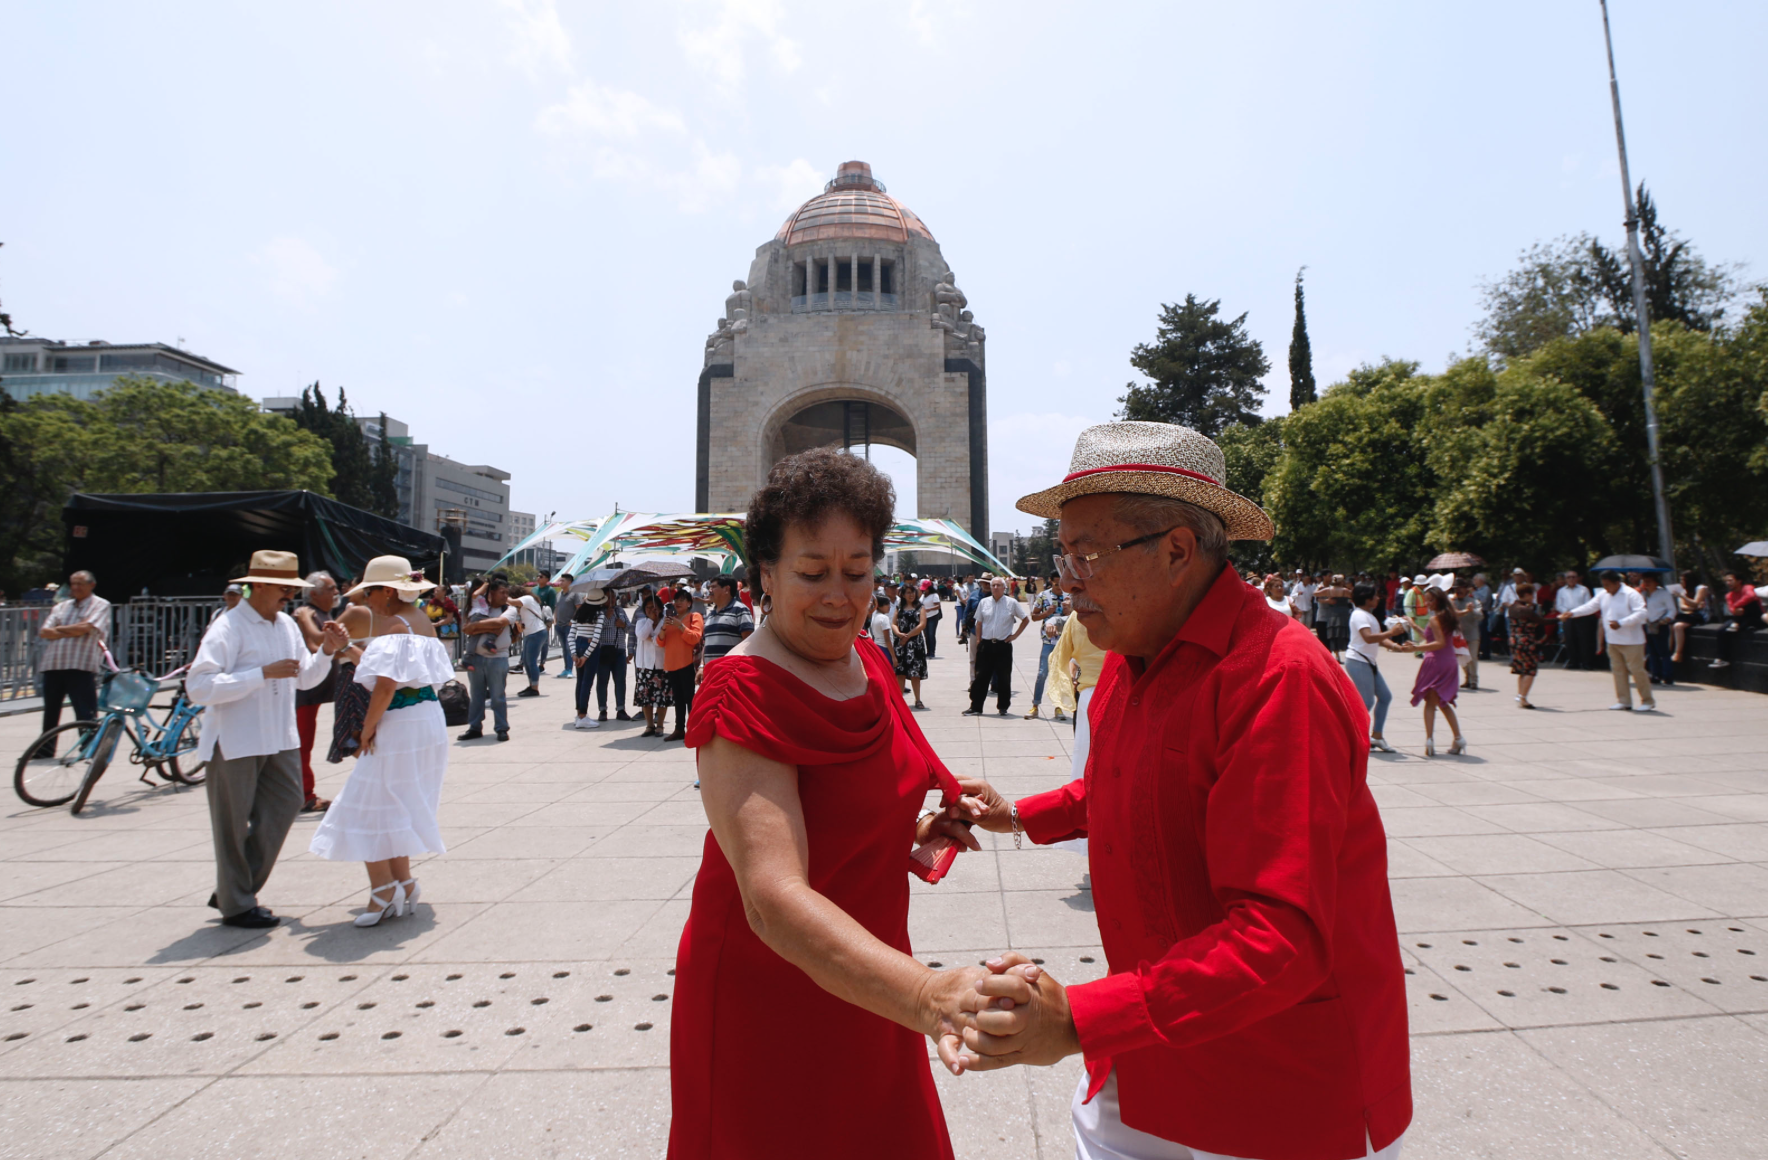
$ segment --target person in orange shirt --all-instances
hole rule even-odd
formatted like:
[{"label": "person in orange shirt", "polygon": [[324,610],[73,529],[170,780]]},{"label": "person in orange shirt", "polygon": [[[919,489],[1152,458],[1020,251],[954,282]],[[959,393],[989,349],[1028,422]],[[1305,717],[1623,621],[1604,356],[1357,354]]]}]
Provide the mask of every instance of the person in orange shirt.
[{"label": "person in orange shirt", "polygon": [[665,737],[666,742],[684,740],[686,722],[692,706],[696,673],[695,651],[703,636],[703,617],[692,611],[692,594],[686,587],[677,590],[655,638],[663,650],[665,672],[672,692],[676,711],[675,729]]}]

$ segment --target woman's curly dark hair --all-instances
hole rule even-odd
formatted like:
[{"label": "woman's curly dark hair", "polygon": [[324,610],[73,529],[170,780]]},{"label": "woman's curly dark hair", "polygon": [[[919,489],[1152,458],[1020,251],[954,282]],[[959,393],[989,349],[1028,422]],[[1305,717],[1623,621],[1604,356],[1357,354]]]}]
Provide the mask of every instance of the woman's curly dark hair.
[{"label": "woman's curly dark hair", "polygon": [[815,448],[779,460],[770,470],[766,485],[753,496],[746,515],[745,544],[751,567],[779,562],[787,529],[793,525],[817,527],[827,516],[839,513],[849,516],[870,536],[873,561],[882,559],[884,534],[894,521],[895,495],[891,480],[862,457],[831,448]]}]

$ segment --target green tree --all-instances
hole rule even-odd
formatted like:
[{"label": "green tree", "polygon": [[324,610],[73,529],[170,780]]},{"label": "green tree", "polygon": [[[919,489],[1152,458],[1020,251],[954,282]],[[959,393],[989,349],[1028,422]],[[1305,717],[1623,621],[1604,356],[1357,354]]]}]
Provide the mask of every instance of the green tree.
[{"label": "green tree", "polygon": [[1265,482],[1264,500],[1278,531],[1272,548],[1276,559],[1312,566],[1383,569],[1393,564],[1411,567],[1429,556],[1428,535],[1437,480],[1429,466],[1425,442],[1418,434],[1429,402],[1429,382],[1416,374],[1416,364],[1391,360],[1352,372],[1347,381],[1329,388],[1315,404],[1286,417],[1282,429],[1283,454]]},{"label": "green tree", "polygon": [[80,489],[98,492],[192,492],[299,489],[325,491],[332,474],[322,443],[284,418],[263,412],[252,400],[228,391],[185,382],[169,383],[123,376],[94,399],[93,457],[83,468]]},{"label": "green tree", "polygon": [[264,413],[250,400],[226,390],[123,376],[90,402],[63,395],[38,395],[22,404],[0,401],[0,562],[0,585],[15,590],[20,581],[35,582],[58,570],[62,547],[62,509],[70,492],[194,492],[305,488],[325,493],[332,471],[326,445],[285,418]]},{"label": "green tree", "polygon": [[1291,411],[1317,400],[1316,385],[1311,363],[1311,347],[1306,324],[1303,278],[1304,266],[1296,275],[1294,291],[1295,314],[1289,353],[1289,367],[1291,383],[1290,396]]},{"label": "green tree", "polygon": [[[1587,232],[1532,246],[1522,253],[1518,267],[1501,279],[1483,286],[1485,316],[1474,331],[1483,350],[1507,360],[1528,354],[1553,339],[1582,336],[1607,327],[1629,335],[1636,327],[1629,262],[1624,243],[1612,250]],[[1691,245],[1662,224],[1654,200],[1641,182],[1637,198],[1648,313],[1652,322],[1673,321],[1693,330],[1710,331],[1721,325],[1740,288],[1737,268],[1728,264],[1708,264]]]},{"label": "green tree", "polygon": [[[1283,453],[1282,435],[1287,417],[1277,417],[1255,425],[1233,424],[1223,429],[1215,438],[1224,455],[1226,467],[1226,487],[1262,505],[1267,481],[1280,464]],[[1233,541],[1230,545],[1230,557],[1237,568],[1268,572],[1275,562],[1269,542],[1260,541]]]},{"label": "green tree", "polygon": [[329,406],[320,384],[316,382],[303,390],[294,418],[296,424],[328,443],[333,471],[332,492],[342,502],[389,517],[397,516],[397,496],[393,484],[394,464],[389,454],[375,455],[350,409],[345,390],[339,387],[336,407]]},{"label": "green tree", "polygon": [[369,490],[372,503],[367,509],[390,518],[396,518],[399,513],[399,501],[397,489],[397,459],[394,447],[387,433],[388,421],[386,414],[382,412],[379,417],[380,435],[377,443],[369,480]]},{"label": "green tree", "polygon": [[1266,390],[1259,380],[1271,369],[1259,343],[1245,332],[1246,313],[1230,321],[1219,318],[1220,300],[1200,301],[1189,293],[1182,305],[1163,304],[1154,344],[1138,344],[1132,352],[1131,364],[1153,382],[1147,384],[1127,383],[1125,395],[1119,398],[1122,419],[1178,423],[1212,437],[1231,423],[1256,424],[1261,421],[1258,409]]},{"label": "green tree", "polygon": [[1429,468],[1440,484],[1436,488],[1427,540],[1433,549],[1471,551],[1490,559],[1527,560],[1539,571],[1587,562],[1603,548],[1604,520],[1588,501],[1584,482],[1600,473],[1613,453],[1614,433],[1600,410],[1569,384],[1532,373],[1524,364],[1495,374],[1482,358],[1462,360],[1430,383],[1427,419],[1423,426]]}]

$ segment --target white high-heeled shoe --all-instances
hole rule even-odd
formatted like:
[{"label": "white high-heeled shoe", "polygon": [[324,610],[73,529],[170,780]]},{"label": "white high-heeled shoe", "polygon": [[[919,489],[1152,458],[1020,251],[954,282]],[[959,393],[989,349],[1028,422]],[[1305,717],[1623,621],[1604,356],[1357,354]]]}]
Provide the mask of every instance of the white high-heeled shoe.
[{"label": "white high-heeled shoe", "polygon": [[1434,740],[1432,736],[1427,735],[1425,742],[1425,756],[1430,757],[1435,756]]},{"label": "white high-heeled shoe", "polygon": [[[354,925],[363,928],[375,926],[386,917],[398,917],[403,911],[405,900],[404,892],[401,883],[393,882],[370,890],[370,907],[355,918]],[[392,891],[390,899],[382,901],[380,894],[388,889]],[[377,902],[384,902],[378,909],[373,903]]]},{"label": "white high-heeled shoe", "polygon": [[400,885],[404,893],[403,911],[410,911],[414,909],[421,896],[421,884],[414,878],[400,881]]},{"label": "white high-heeled shoe", "polygon": [[1449,755],[1455,755],[1464,754],[1467,749],[1467,743],[1464,736],[1457,736],[1452,743],[1448,751]]}]

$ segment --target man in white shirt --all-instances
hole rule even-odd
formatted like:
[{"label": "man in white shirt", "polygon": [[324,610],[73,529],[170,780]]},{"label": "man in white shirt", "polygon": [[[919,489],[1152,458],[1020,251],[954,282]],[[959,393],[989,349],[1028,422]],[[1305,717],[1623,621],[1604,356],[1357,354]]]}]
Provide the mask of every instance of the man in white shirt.
[{"label": "man in white shirt", "polygon": [[995,685],[998,715],[1008,716],[1011,693],[1012,642],[1024,629],[1029,620],[1025,607],[1016,599],[1006,596],[1006,580],[997,577],[991,581],[991,595],[979,601],[975,614],[977,645],[974,676],[970,688],[970,706],[963,715],[980,715],[991,681]]},{"label": "man in white shirt", "polygon": [[1560,626],[1568,651],[1568,669],[1595,670],[1596,620],[1592,617],[1569,618],[1571,610],[1588,602],[1592,597],[1592,591],[1581,584],[1579,574],[1574,570],[1568,570],[1562,574],[1562,585],[1554,596],[1554,610],[1560,618]]},{"label": "man in white shirt", "polygon": [[1303,569],[1297,568],[1287,591],[1289,599],[1296,611],[1297,617],[1305,626],[1312,628],[1314,619],[1314,595],[1319,587]]},{"label": "man in white shirt", "polygon": [[256,901],[275,863],[287,833],[304,800],[295,700],[296,690],[317,687],[329,675],[334,654],[348,643],[348,633],[335,620],[324,625],[322,647],[311,651],[299,627],[282,606],[310,585],[302,579],[294,553],[261,550],[253,554],[250,574],[233,582],[250,586],[243,601],[210,623],[185,681],[190,700],[206,706],[197,757],[207,763],[206,786],[217,865],[217,888],[210,901],[227,925],[252,929],[272,927],[282,921]]},{"label": "man in white shirt", "polygon": [[1605,626],[1606,642],[1617,701],[1609,709],[1629,712],[1633,707],[1627,681],[1630,673],[1639,692],[1642,711],[1654,711],[1656,706],[1644,660],[1646,611],[1645,601],[1638,591],[1622,584],[1617,573],[1606,571],[1599,578],[1603,591],[1564,614],[1575,619],[1600,614]]}]

